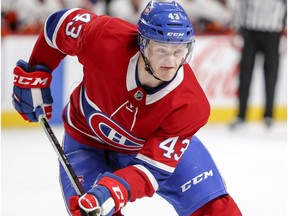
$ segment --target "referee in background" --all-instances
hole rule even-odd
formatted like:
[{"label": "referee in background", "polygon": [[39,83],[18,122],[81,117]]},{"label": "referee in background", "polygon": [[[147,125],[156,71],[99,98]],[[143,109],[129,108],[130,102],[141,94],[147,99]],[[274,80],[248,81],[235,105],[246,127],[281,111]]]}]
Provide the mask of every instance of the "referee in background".
[{"label": "referee in background", "polygon": [[238,111],[237,118],[229,125],[233,130],[245,122],[250,85],[254,66],[255,58],[257,53],[262,53],[264,57],[264,64],[263,66],[265,82],[265,107],[263,115],[265,125],[269,128],[272,125],[275,88],[277,80],[280,52],[279,54],[279,44],[281,35],[284,30],[287,34],[286,22],[287,10],[287,5],[286,0],[236,0],[237,4],[233,24],[243,37],[244,43],[240,62],[238,100]]}]

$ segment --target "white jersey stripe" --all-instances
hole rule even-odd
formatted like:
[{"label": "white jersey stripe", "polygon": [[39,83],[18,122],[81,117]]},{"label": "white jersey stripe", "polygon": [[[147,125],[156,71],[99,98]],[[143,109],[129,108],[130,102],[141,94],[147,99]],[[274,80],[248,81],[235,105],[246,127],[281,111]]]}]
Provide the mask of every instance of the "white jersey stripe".
[{"label": "white jersey stripe", "polygon": [[157,182],[157,181],[153,175],[148,169],[141,165],[132,165],[135,167],[145,173],[154,189],[154,191],[157,191],[159,187],[158,183]]},{"label": "white jersey stripe", "polygon": [[58,49],[60,52],[65,53],[63,52],[59,49],[59,48],[56,43],[56,37],[59,29],[62,24],[62,23],[64,20],[68,15],[76,10],[80,9],[78,8],[73,8],[75,9],[71,9],[64,13],[60,19],[59,20],[55,29],[53,33],[52,40],[52,42],[49,38],[47,34],[47,31],[46,26],[48,19],[49,21],[49,16],[45,23],[44,28],[44,35],[47,43],[52,47]]},{"label": "white jersey stripe", "polygon": [[137,154],[136,158],[137,158],[149,164],[162,170],[166,171],[170,173],[173,173],[175,169],[175,168],[164,164],[154,160],[142,154]]}]

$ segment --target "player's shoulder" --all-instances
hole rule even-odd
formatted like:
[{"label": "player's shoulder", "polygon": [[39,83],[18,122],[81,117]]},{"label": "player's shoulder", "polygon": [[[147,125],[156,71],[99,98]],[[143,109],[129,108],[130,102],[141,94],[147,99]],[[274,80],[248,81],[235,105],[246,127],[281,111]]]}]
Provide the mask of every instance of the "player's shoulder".
[{"label": "player's shoulder", "polygon": [[187,79],[190,80],[197,80],[197,79],[193,70],[191,67],[191,65],[187,63],[186,62],[183,66],[184,74],[186,81]]},{"label": "player's shoulder", "polygon": [[174,96],[176,100],[179,104],[181,107],[184,103],[185,105],[194,107],[201,106],[210,107],[209,102],[203,89],[193,70],[192,69],[189,64],[184,64],[183,66],[183,70],[184,76],[183,80],[174,93]]},{"label": "player's shoulder", "polygon": [[188,90],[187,94],[188,92],[190,95],[189,91],[191,91],[195,92],[199,91],[199,93],[202,93],[203,90],[198,79],[193,70],[189,64],[184,64],[183,67],[183,82],[182,80],[180,87],[179,85],[179,90],[186,91]]},{"label": "player's shoulder", "polygon": [[91,29],[96,28],[94,29],[101,27],[101,30],[103,33],[108,32],[112,32],[117,38],[118,34],[123,35],[128,35],[137,33],[137,29],[136,25],[133,24],[122,19],[105,15],[99,15],[101,16],[97,16],[93,21],[93,25],[91,25]]},{"label": "player's shoulder", "polygon": [[72,8],[70,9],[66,9],[58,11],[50,15],[47,20],[46,24],[50,25],[52,24],[56,26],[61,26],[61,24],[70,25],[74,25],[78,24],[84,27],[86,23],[86,25],[91,27],[92,25],[92,28],[97,30],[102,29],[110,29],[121,30],[126,29],[127,31],[131,30],[132,31],[136,31],[136,26],[133,24],[126,21],[122,19],[106,15],[100,15],[96,14],[93,12],[85,9],[79,8]]}]

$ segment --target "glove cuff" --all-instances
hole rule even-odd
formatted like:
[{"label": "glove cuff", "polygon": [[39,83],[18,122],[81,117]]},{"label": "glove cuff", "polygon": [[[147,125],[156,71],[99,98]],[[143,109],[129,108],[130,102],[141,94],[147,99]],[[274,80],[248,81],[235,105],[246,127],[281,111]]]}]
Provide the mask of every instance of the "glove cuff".
[{"label": "glove cuff", "polygon": [[41,71],[33,71],[33,73],[31,73],[27,72],[20,67],[21,66],[16,66],[14,69],[14,85],[19,87],[22,88],[49,88],[52,80],[52,76],[50,73]]},{"label": "glove cuff", "polygon": [[[98,206],[101,208],[101,215],[110,216],[112,216],[115,211],[115,203],[113,198],[112,197],[110,192],[106,186],[95,185],[97,186],[88,191],[86,195],[91,195],[95,197],[97,201]],[[80,204],[79,202],[79,205],[83,208]]]},{"label": "glove cuff", "polygon": [[130,187],[128,183],[123,179],[120,177],[108,172],[104,173],[97,183],[97,185],[105,186],[109,191],[115,203],[115,212],[117,212],[125,206],[130,199]]}]

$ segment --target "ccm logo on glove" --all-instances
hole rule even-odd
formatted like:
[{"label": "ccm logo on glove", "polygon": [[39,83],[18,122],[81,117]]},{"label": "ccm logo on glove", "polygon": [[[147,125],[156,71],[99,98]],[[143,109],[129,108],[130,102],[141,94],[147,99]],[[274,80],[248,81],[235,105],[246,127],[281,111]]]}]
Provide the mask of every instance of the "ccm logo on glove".
[{"label": "ccm logo on glove", "polygon": [[[126,198],[124,198],[124,196],[119,186],[115,186],[117,187],[112,187],[113,193],[114,191],[114,196],[116,196],[118,200],[118,209],[115,210],[117,211],[124,207],[127,201],[124,199],[128,199]],[[112,195],[113,197],[113,194]]]},{"label": "ccm logo on glove", "polygon": [[52,107],[53,99],[51,93],[50,86],[52,79],[51,71],[44,65],[38,65],[32,66],[23,60],[19,60],[16,65],[14,69],[14,82],[12,98],[12,103],[14,107],[20,114],[24,120],[28,120],[30,122],[37,122],[40,114],[44,114],[47,119],[50,119],[52,115]]},{"label": "ccm logo on glove", "polygon": [[45,88],[49,87],[51,83],[52,77],[50,73],[40,71],[36,71],[32,73],[29,73],[23,70],[21,67],[17,66],[14,70],[14,85],[15,85],[22,88]]}]

